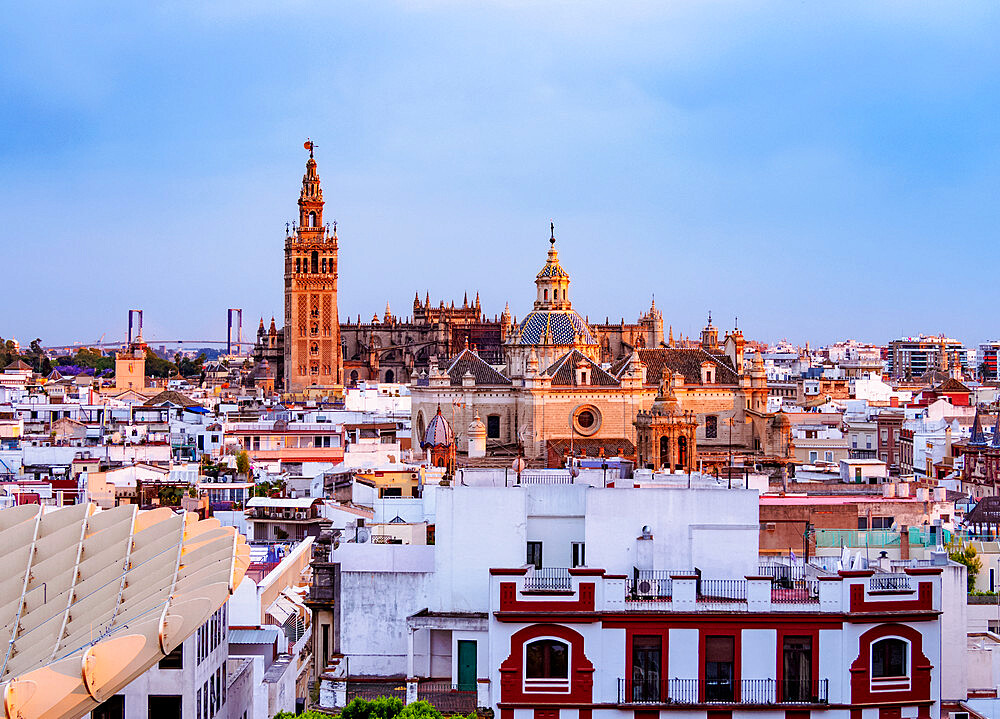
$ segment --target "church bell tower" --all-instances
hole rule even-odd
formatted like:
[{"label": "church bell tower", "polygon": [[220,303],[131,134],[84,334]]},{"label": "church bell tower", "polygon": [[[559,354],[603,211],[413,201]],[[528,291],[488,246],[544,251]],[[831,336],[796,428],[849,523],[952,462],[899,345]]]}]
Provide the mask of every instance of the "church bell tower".
[{"label": "church bell tower", "polygon": [[298,220],[285,235],[285,310],[284,345],[285,391],[294,395],[305,394],[324,396],[341,395],[343,386],[343,367],[337,302],[338,254],[336,225],[331,233],[329,226],[323,223],[324,200],[314,154],[315,144],[307,140],[304,146],[309,152],[298,205]]}]

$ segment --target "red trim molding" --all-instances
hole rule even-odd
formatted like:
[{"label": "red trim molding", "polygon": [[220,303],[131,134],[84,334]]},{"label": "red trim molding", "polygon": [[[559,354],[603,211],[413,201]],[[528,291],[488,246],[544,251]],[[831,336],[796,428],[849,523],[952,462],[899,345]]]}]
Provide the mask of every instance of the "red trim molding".
[{"label": "red trim molding", "polygon": [[571,576],[605,576],[605,570],[598,568],[576,567],[578,568],[570,568],[568,571]]},{"label": "red trim molding", "polygon": [[499,609],[501,613],[513,612],[526,613],[542,613],[547,614],[551,612],[561,613],[572,612],[595,612],[595,599],[596,591],[594,582],[580,583],[578,595],[575,599],[559,600],[529,600],[521,599],[518,595],[516,582],[501,582]]},{"label": "red trim molding", "polygon": [[[928,701],[931,697],[931,674],[933,667],[922,651],[922,633],[916,629],[902,624],[895,623],[879,625],[865,632],[859,637],[859,655],[850,667],[851,681],[851,704],[882,705],[889,703]],[[880,690],[873,690],[870,669],[871,645],[878,640],[889,636],[898,636],[910,642],[910,654],[907,665],[909,669],[908,686],[901,685],[895,689],[890,683]]]},{"label": "red trim molding", "polygon": [[[593,679],[594,667],[584,654],[584,637],[574,630],[557,624],[535,624],[515,632],[510,638],[510,655],[500,665],[500,700],[505,703],[529,703],[533,705],[560,705],[592,702]],[[553,637],[566,641],[570,646],[570,686],[568,692],[551,693],[543,692],[524,692],[524,670],[523,661],[525,644],[538,637]]]},{"label": "red trim molding", "polygon": [[523,567],[521,568],[490,568],[490,574],[494,576],[524,576],[527,572],[527,567]]},{"label": "red trim molding", "polygon": [[904,567],[903,570],[906,574],[913,576],[940,575],[943,572],[941,567],[932,567]]},{"label": "red trim molding", "polygon": [[865,587],[860,584],[855,584],[850,587],[850,613],[877,612],[894,612],[931,611],[933,607],[933,582],[919,582],[917,595],[915,599],[907,600],[873,601],[865,599]]}]

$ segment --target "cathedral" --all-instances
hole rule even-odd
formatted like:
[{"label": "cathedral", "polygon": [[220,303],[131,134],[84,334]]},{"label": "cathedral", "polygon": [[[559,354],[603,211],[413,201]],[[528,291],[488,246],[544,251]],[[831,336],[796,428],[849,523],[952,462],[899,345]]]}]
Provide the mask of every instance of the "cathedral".
[{"label": "cathedral", "polygon": [[[780,462],[790,451],[788,425],[783,416],[768,414],[766,374],[759,353],[749,367],[744,367],[744,337],[736,328],[721,343],[710,317],[697,345],[680,347],[640,334],[627,343],[620,334],[612,335],[623,353],[608,363],[609,344],[572,306],[569,274],[560,263],[553,230],[545,264],[535,277],[535,298],[531,312],[507,330],[501,365],[491,363],[471,344],[453,357],[432,357],[429,372],[411,386],[414,432],[422,437],[429,420],[441,414],[452,424],[459,449],[468,443],[468,430],[485,419],[488,449],[494,453],[518,453],[551,466],[561,466],[566,455],[623,456],[656,469],[691,470],[700,456],[701,464],[722,465],[735,454]],[[647,317],[658,321],[662,338],[662,320],[654,305]]]},{"label": "cathedral", "polygon": [[[254,350],[255,367],[251,379],[256,386],[294,396],[335,396],[361,381],[410,383],[429,371],[431,358],[455,357],[466,345],[475,347],[478,355],[489,364],[503,365],[510,332],[516,327],[525,327],[521,340],[532,334],[543,316],[536,308],[519,324],[506,306],[500,315],[488,316],[482,311],[478,291],[471,302],[467,293],[460,307],[455,301],[432,303],[429,291],[422,300],[415,294],[410,317],[395,316],[387,304],[383,314],[339,323],[337,298],[338,244],[336,225],[323,224],[324,201],[312,141],[305,142],[309,153],[298,202],[298,218],[286,233],[284,271],[285,308],[284,327],[279,330],[272,316],[268,329],[261,317]],[[589,357],[606,364],[634,349],[659,346],[663,340],[663,318],[654,305],[636,321],[588,325],[587,320],[574,313],[564,315],[579,328],[590,327]],[[569,301],[552,299],[553,308],[562,307]]]}]

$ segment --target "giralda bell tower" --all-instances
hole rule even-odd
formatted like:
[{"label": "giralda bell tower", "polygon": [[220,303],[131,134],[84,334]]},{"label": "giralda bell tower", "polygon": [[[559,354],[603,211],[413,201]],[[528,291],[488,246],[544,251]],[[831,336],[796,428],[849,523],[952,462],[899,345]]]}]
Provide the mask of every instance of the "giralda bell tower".
[{"label": "giralda bell tower", "polygon": [[343,388],[343,367],[337,302],[338,250],[335,222],[332,231],[323,221],[324,200],[314,154],[315,144],[307,140],[304,146],[309,152],[299,200],[299,218],[285,237],[285,308],[284,349],[285,391],[295,395],[341,395]]}]

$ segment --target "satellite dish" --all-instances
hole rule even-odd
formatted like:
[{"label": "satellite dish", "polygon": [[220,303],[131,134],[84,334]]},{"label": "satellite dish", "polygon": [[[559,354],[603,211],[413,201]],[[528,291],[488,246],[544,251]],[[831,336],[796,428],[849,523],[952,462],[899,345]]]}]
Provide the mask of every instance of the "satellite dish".
[{"label": "satellite dish", "polygon": [[371,530],[366,527],[362,527],[357,529],[356,540],[357,543],[368,543],[371,538]]},{"label": "satellite dish", "polygon": [[517,473],[523,472],[526,467],[526,462],[523,457],[517,457],[512,464],[512,469]]}]

